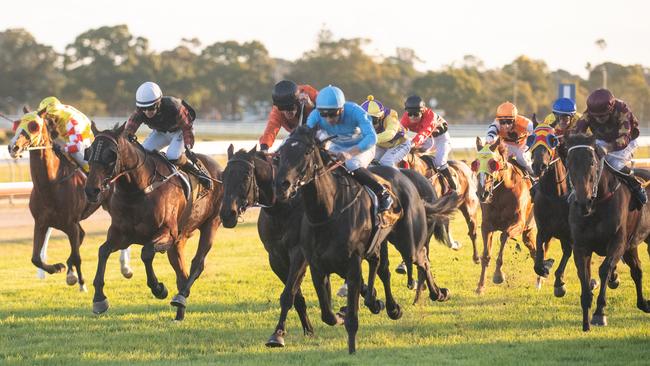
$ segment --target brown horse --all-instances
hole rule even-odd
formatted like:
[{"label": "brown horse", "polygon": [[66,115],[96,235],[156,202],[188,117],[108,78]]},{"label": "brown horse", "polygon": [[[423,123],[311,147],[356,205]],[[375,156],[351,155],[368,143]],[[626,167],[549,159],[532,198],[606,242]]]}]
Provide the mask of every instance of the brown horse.
[{"label": "brown horse", "polygon": [[[16,124],[15,135],[8,146],[9,153],[14,158],[19,158],[27,150],[30,155],[30,171],[33,184],[33,188],[30,196],[29,207],[35,222],[34,229],[32,263],[37,267],[50,274],[64,271],[66,267],[63,263],[49,264],[43,261],[41,254],[46,246],[52,227],[62,231],[68,236],[71,249],[67,262],[67,270],[66,283],[71,286],[78,282],[80,291],[86,291],[85,281],[81,269],[81,259],[79,250],[84,238],[85,233],[79,222],[87,218],[100,207],[100,203],[89,203],[86,199],[83,190],[86,181],[86,177],[79,168],[53,146],[50,129],[45,121],[33,112],[24,115]],[[127,260],[121,261],[122,266],[121,271],[125,278],[131,278],[133,274],[127,264],[128,252],[124,251],[121,256]]]},{"label": "brown horse", "polygon": [[[90,171],[85,189],[89,201],[98,202],[102,193],[115,183],[114,192],[110,200],[109,212],[112,219],[106,242],[100,246],[97,272],[94,281],[95,292],[93,300],[93,313],[104,313],[108,308],[108,301],[103,291],[105,266],[110,254],[116,250],[126,248],[135,243],[143,245],[141,257],[145,265],[148,285],[154,295],[161,300],[167,297],[167,289],[156,277],[152,264],[156,252],[167,252],[169,261],[176,273],[177,294],[170,303],[177,308],[176,321],[184,318],[186,299],[190,294],[191,287],[203,270],[205,260],[220,222],[218,214],[223,196],[223,186],[217,183],[212,190],[196,192],[198,186],[188,193],[184,187],[184,176],[159,153],[146,151],[134,138],[124,136],[124,124],[111,130],[96,132],[96,137],[88,152],[89,156]],[[187,240],[196,229],[200,230],[199,244],[188,275],[184,256],[184,249]],[[200,160],[215,181],[221,180],[221,169],[215,161],[207,156],[199,155]]]},{"label": "brown horse", "polygon": [[[591,270],[591,257],[593,252],[605,258],[599,269],[600,289],[595,310],[591,324],[601,326],[608,325],[604,309],[606,305],[606,290],[617,264],[621,258],[630,268],[632,278],[635,284],[637,299],[637,307],[645,313],[650,313],[650,302],[644,298],[642,288],[642,272],[638,255],[638,245],[642,242],[650,243],[650,205],[644,205],[641,210],[630,209],[630,203],[633,198],[629,189],[622,187],[621,178],[617,177],[605,159],[607,151],[596,145],[594,137],[581,134],[571,135],[567,140],[568,153],[567,158],[567,166],[575,194],[569,208],[569,219],[573,241],[573,255],[581,285],[581,303],[583,318],[583,330],[587,332],[590,328],[589,310],[594,296],[590,288]],[[636,174],[647,180],[650,178],[650,171],[637,170]]]},{"label": "brown horse", "polygon": [[481,228],[484,247],[483,254],[481,258],[482,271],[476,292],[482,295],[484,291],[486,271],[490,261],[493,233],[501,230],[500,247],[493,279],[494,284],[500,284],[504,282],[504,276],[502,272],[503,256],[505,245],[508,239],[513,239],[521,235],[525,245],[530,251],[531,257],[535,259],[535,248],[533,242],[535,224],[533,214],[533,206],[529,191],[531,186],[530,180],[525,177],[522,171],[507,161],[507,151],[498,139],[491,145],[483,145],[479,136],[476,141],[478,153],[478,159],[472,164],[477,168],[478,196],[481,202],[482,216]]},{"label": "brown horse", "polygon": [[[461,161],[450,160],[448,163],[450,171],[456,183],[459,200],[459,209],[464,216],[468,229],[468,235],[472,243],[473,251],[473,259],[475,263],[479,264],[479,258],[477,245],[476,241],[477,237],[477,229],[479,202],[476,192],[476,181],[475,177],[468,165]],[[417,152],[413,151],[407,155],[405,160],[408,164],[409,168],[418,172],[430,180],[435,190],[438,198],[447,190],[446,183],[442,183],[443,178],[428,164],[423,159]],[[461,248],[461,244],[453,239],[449,227],[449,222],[443,222],[446,233],[445,242],[450,248],[457,250]]]}]

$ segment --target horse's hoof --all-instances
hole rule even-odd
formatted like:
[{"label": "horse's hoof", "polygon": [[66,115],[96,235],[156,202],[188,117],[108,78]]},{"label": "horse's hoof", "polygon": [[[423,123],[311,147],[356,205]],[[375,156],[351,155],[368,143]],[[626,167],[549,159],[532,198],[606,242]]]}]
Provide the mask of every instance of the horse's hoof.
[{"label": "horse's hoof", "polygon": [[483,286],[478,286],[476,290],[475,291],[477,295],[483,295],[485,291],[485,287]]},{"label": "horse's hoof", "polygon": [[121,273],[125,279],[131,279],[133,276],[133,272],[131,268],[129,267],[122,267],[121,269]]},{"label": "horse's hoof", "polygon": [[440,288],[440,291],[436,299],[432,298],[433,301],[444,302],[449,300],[451,296],[450,291],[446,288]]},{"label": "horse's hoof", "polygon": [[96,314],[101,314],[107,311],[109,307],[109,303],[107,298],[102,301],[97,302],[93,302],[93,313]]},{"label": "horse's hoof", "polygon": [[157,287],[153,289],[152,288],[152,293],[156,298],[161,299],[165,299],[168,295],[168,291],[162,282],[159,282]]},{"label": "horse's hoof", "polygon": [[339,310],[335,315],[340,318],[343,319],[346,317],[347,311],[347,306],[344,306],[339,309]]},{"label": "horse's hoof", "polygon": [[66,267],[63,263],[58,263],[54,264],[54,272],[52,273],[60,273],[65,271]]},{"label": "horse's hoof", "polygon": [[186,301],[187,303],[186,297],[180,294],[178,294],[174,296],[170,303],[172,306],[179,307],[186,307]]},{"label": "horse's hoof", "polygon": [[455,250],[453,251],[458,251],[462,248],[462,244],[460,242],[456,241],[454,241],[452,245],[451,244],[450,249]]},{"label": "horse's hoof", "polygon": [[598,280],[592,278],[590,281],[590,287],[591,291],[592,291],[598,288],[600,284]]},{"label": "horse's hoof", "polygon": [[505,276],[500,272],[495,272],[493,276],[493,283],[497,284],[501,284],[504,282],[505,278]]},{"label": "horse's hoof", "polygon": [[401,318],[403,314],[400,306],[398,305],[400,304],[395,303],[395,306],[392,310],[388,310],[387,308],[387,314],[389,318],[393,320],[397,320]]},{"label": "horse's hoof", "polygon": [[174,321],[180,322],[184,320],[185,314],[185,309],[187,308],[179,306],[177,309],[176,315]]},{"label": "horse's hoof", "polygon": [[385,305],[383,301],[379,300],[375,300],[374,304],[370,305],[372,306],[367,306],[373,315],[374,314],[378,314],[383,310],[385,309]]},{"label": "horse's hoof", "polygon": [[480,258],[476,256],[472,256],[474,257],[472,258],[474,263],[476,264],[480,264]]},{"label": "horse's hoof", "polygon": [[313,337],[315,333],[314,332],[313,328],[303,328],[303,335],[307,337]]},{"label": "horse's hoof", "polygon": [[607,319],[606,315],[598,315],[594,314],[591,320],[591,324],[593,325],[600,326],[607,326]]},{"label": "horse's hoof", "polygon": [[565,285],[562,285],[558,287],[554,287],[554,296],[560,298],[566,295],[566,289]]},{"label": "horse's hoof", "polygon": [[69,271],[66,277],[66,281],[67,285],[71,286],[75,285],[78,281],[78,279],[76,275],[73,271]]},{"label": "horse's hoof", "polygon": [[407,281],[407,287],[410,291],[411,290],[415,289],[417,285],[417,281],[416,281],[412,279]]},{"label": "horse's hoof", "polygon": [[541,290],[543,284],[544,278],[542,276],[538,276],[536,280],[536,288],[537,290]]},{"label": "horse's hoof", "polygon": [[642,311],[646,313],[650,313],[650,301],[645,300],[641,300],[643,301],[637,303],[637,307]]},{"label": "horse's hoof", "polygon": [[270,337],[266,343],[265,345],[272,348],[285,347],[285,343],[283,335],[284,337],[285,332],[281,330],[276,330]]},{"label": "horse's hoof", "polygon": [[344,283],[339,289],[337,292],[337,296],[340,297],[347,297],[348,292],[348,288],[346,283]]},{"label": "horse's hoof", "polygon": [[399,274],[406,274],[407,272],[406,264],[403,262],[402,262],[395,268],[395,272]]},{"label": "horse's hoof", "polygon": [[620,279],[617,277],[612,280],[608,281],[608,287],[611,289],[616,289],[619,287],[620,283]]},{"label": "horse's hoof", "polygon": [[79,291],[85,293],[89,292],[88,291],[87,288],[85,284],[80,284],[79,287]]}]

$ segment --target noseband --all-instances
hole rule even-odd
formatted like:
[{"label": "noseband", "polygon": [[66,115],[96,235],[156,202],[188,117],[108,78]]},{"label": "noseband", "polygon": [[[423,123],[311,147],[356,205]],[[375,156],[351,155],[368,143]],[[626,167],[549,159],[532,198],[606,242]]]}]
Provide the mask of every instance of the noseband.
[{"label": "noseband", "polygon": [[[587,149],[591,152],[594,159],[599,162],[597,174],[597,178],[592,188],[592,193],[590,199],[595,200],[597,197],[598,187],[604,168],[605,159],[605,155],[599,159],[593,146],[587,145],[576,145],[569,148],[567,152],[567,157],[573,150],[580,149]],[[575,182],[571,182],[574,187],[576,187],[574,183]]]}]

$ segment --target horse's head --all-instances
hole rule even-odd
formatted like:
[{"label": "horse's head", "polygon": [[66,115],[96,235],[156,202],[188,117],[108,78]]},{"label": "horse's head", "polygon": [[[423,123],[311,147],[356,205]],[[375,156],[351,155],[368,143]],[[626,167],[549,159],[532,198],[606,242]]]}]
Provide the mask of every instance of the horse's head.
[{"label": "horse's head", "polygon": [[568,152],[566,164],[574,191],[574,203],[579,207],[580,211],[585,217],[592,213],[594,203],[597,196],[598,186],[604,167],[604,159],[607,152],[601,147],[596,145],[594,137],[583,134],[574,134],[567,138],[567,144]]},{"label": "horse's head", "polygon": [[35,112],[31,112],[23,115],[19,120],[14,122],[14,128],[15,134],[8,146],[9,153],[12,158],[20,158],[23,152],[32,147],[36,147],[45,146],[48,142],[49,137],[45,121]]},{"label": "horse's head", "polygon": [[477,174],[477,194],[481,202],[486,203],[491,202],[493,189],[500,184],[502,171],[506,165],[505,158],[505,148],[500,142],[499,137],[494,143],[484,145],[478,136],[476,140],[477,152],[477,159],[474,160],[471,165],[472,170]]},{"label": "horse's head", "polygon": [[88,161],[90,169],[84,190],[89,201],[94,203],[99,202],[101,193],[109,189],[109,186],[127,170],[132,164],[130,160],[135,160],[124,156],[124,154],[120,154],[130,143],[124,135],[124,124],[114,127],[113,129],[101,131],[96,130],[93,123],[92,127],[95,138],[91,145],[84,153],[84,159]]},{"label": "horse's head", "polygon": [[556,154],[555,150],[558,145],[558,138],[555,134],[554,128],[547,124],[542,124],[537,125],[537,126],[532,134],[528,137],[527,144],[531,152],[532,160],[532,167],[534,172],[537,176],[541,176],[550,166]]},{"label": "horse's head", "polygon": [[[249,151],[240,150],[234,154],[234,146],[231,144],[228,149],[228,162],[223,173],[224,191],[224,196],[220,214],[224,227],[231,228],[236,226],[238,217],[248,208],[258,204],[260,200],[260,183],[256,177],[261,173],[257,170],[265,170],[265,179],[272,183],[272,169],[271,164],[266,160],[266,156],[262,153],[257,151],[257,146]],[[274,202],[267,202],[266,204],[271,204]],[[263,166],[258,167],[261,163]]]},{"label": "horse's head", "polygon": [[294,130],[291,134],[284,142],[279,150],[280,160],[277,175],[275,179],[275,195],[278,200],[285,201],[297,193],[299,188],[315,179],[318,171],[322,168],[323,163],[320,154],[321,143],[316,137],[316,130],[304,126],[300,126]]}]

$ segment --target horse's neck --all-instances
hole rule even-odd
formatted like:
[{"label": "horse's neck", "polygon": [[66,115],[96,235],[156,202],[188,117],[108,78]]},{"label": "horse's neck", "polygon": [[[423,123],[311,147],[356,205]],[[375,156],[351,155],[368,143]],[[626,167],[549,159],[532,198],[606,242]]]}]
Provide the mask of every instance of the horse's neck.
[{"label": "horse's neck", "polygon": [[[48,148],[36,149],[30,151],[30,171],[33,183],[37,186],[49,185],[57,179],[58,172],[62,162],[56,155],[52,149]],[[42,147],[51,146],[51,141],[46,132],[43,132],[43,140]]]},{"label": "horse's neck", "polygon": [[601,198],[604,197],[611,192],[616,188],[617,180],[616,176],[604,165],[598,185],[597,197]]},{"label": "horse's neck", "polygon": [[567,176],[566,168],[565,167],[561,160],[557,160],[540,178],[540,188],[545,194],[557,197],[562,197],[568,193]]},{"label": "horse's neck", "polygon": [[267,206],[272,206],[275,202],[275,197],[273,191],[273,182],[274,176],[272,163],[262,159],[254,158],[254,172],[259,191],[260,197],[258,197],[260,203]]},{"label": "horse's neck", "polygon": [[[332,215],[334,211],[336,200],[336,194],[337,186],[335,177],[332,172],[320,173],[315,174],[322,174],[303,187],[303,197],[306,212],[312,222],[317,222],[324,221]],[[345,189],[345,187],[338,187],[338,189]]]},{"label": "horse's neck", "polygon": [[153,174],[156,170],[156,159],[152,157],[147,159],[146,152],[132,145],[127,145],[130,157],[129,162],[122,167],[123,171],[129,170],[121,179],[118,179],[118,187],[124,190],[133,192],[136,191],[141,191],[151,184],[150,180],[151,180]]},{"label": "horse's neck", "polygon": [[516,170],[512,164],[506,161],[505,163],[506,165],[505,169],[502,171],[501,175],[502,183],[505,188],[512,189],[515,185],[520,183],[521,178],[523,178]]}]

